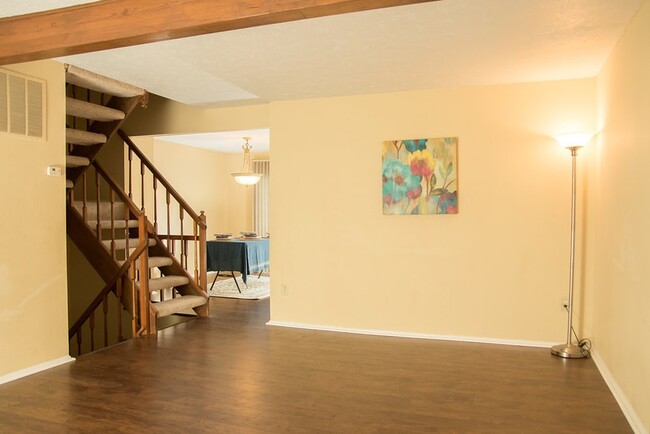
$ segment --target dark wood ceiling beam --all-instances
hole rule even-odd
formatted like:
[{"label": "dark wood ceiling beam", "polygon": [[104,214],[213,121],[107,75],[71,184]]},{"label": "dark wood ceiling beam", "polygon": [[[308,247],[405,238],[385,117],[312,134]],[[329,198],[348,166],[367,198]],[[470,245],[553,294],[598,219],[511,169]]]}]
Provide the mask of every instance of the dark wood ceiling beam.
[{"label": "dark wood ceiling beam", "polygon": [[360,11],[427,2],[436,0],[211,0],[105,0],[97,2],[43,12],[0,19],[0,65],[43,59],[198,35],[257,26]]}]

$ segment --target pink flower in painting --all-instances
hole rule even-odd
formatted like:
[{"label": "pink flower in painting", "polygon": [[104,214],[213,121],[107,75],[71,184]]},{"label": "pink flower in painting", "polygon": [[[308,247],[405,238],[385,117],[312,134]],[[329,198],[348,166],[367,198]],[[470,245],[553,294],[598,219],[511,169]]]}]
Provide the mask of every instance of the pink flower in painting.
[{"label": "pink flower in painting", "polygon": [[432,155],[429,151],[423,150],[419,150],[412,153],[408,155],[408,163],[410,167],[412,174],[426,178],[429,178],[434,171],[435,167],[435,161]]},{"label": "pink flower in painting", "polygon": [[384,203],[391,205],[398,203],[399,202],[395,200],[391,194],[385,194],[383,198]]},{"label": "pink flower in painting", "polygon": [[408,191],[407,193],[407,197],[412,200],[416,199],[420,197],[422,193],[422,187],[423,186],[419,185],[414,188]]}]

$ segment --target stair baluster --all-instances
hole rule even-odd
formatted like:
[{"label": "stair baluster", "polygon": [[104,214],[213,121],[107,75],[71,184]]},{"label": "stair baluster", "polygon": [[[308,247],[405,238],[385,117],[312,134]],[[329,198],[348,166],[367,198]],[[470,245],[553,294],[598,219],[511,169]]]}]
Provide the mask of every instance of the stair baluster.
[{"label": "stair baluster", "polygon": [[141,161],[140,169],[141,179],[141,195],[140,193],[141,201],[141,208],[145,210],[145,166],[144,161]]},{"label": "stair baluster", "polygon": [[76,338],[77,346],[77,355],[82,354],[81,350],[82,344],[82,331],[80,328],[77,333],[77,340]]},{"label": "stair baluster", "polygon": [[153,206],[154,220],[153,224],[155,233],[158,233],[158,217],[157,196],[157,187],[158,183],[157,178],[153,177]]},{"label": "stair baluster", "polygon": [[[127,248],[126,248],[125,252],[128,252],[128,241],[130,238],[130,236],[129,221],[131,217],[131,213],[129,209],[129,207],[124,207],[124,224],[123,237],[125,241],[126,245]],[[128,255],[128,253],[125,253],[125,255]],[[126,259],[126,256],[125,257],[122,259]]]},{"label": "stair baluster", "polygon": [[136,296],[134,273],[133,276],[129,279],[126,278],[126,275],[124,278],[126,283],[130,288],[132,312],[131,317],[132,333],[133,337],[138,335],[138,317],[137,313],[139,312],[138,300]]},{"label": "stair baluster", "polygon": [[133,199],[132,177],[132,165],[133,153],[131,149],[129,147],[128,152],[128,195],[129,199]]},{"label": "stair baluster", "polygon": [[94,312],[93,310],[90,314],[89,318],[90,332],[90,338],[91,342],[90,347],[91,351],[95,351],[95,317]]},{"label": "stair baluster", "polygon": [[104,333],[104,347],[108,347],[108,294],[106,294],[103,299],[102,306],[103,317]]},{"label": "stair baluster", "polygon": [[[193,222],[193,226],[194,246],[194,257],[196,258],[200,257],[198,255],[199,240],[198,239],[198,224],[197,222]],[[200,282],[199,276],[198,265],[199,260],[195,260],[194,263],[194,277],[195,281]]]},{"label": "stair baluster", "polygon": [[174,245],[171,239],[171,220],[170,215],[171,217],[170,208],[171,195],[168,189],[166,192],[166,208],[167,226],[166,239],[167,243],[167,247],[170,248],[172,255],[175,255],[174,249]]},{"label": "stair baluster", "polygon": [[83,199],[82,197],[83,203],[82,210],[84,223],[88,223],[87,200],[87,175],[85,171],[82,176],[83,188]]},{"label": "stair baluster", "polygon": [[100,208],[101,200],[100,182],[99,173],[95,170],[95,176],[96,198],[96,232],[97,238],[100,242],[102,241],[101,226],[100,220],[101,212]]},{"label": "stair baluster", "polygon": [[[115,209],[114,211],[115,203],[115,195],[113,190],[111,188],[109,197],[110,199],[110,221],[111,243],[111,256],[116,259],[116,254],[115,221]],[[128,222],[126,225],[128,226]]]},{"label": "stair baluster", "polygon": [[[118,329],[117,330],[118,342],[124,341],[124,337],[122,323],[122,307],[119,302],[117,305],[117,325]],[[123,300],[123,289],[124,277],[122,277],[116,281],[116,296],[118,300]]]},{"label": "stair baluster", "polygon": [[187,270],[187,256],[185,240],[184,235],[184,212],[181,206],[179,210],[180,230],[180,247],[181,245],[180,259],[181,265]]}]

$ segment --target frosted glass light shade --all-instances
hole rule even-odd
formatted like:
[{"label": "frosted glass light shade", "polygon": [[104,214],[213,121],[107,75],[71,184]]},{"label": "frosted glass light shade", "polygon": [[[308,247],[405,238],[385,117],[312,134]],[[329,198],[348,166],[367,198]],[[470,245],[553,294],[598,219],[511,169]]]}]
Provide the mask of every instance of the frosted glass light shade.
[{"label": "frosted glass light shade", "polygon": [[581,148],[587,145],[593,136],[595,132],[579,132],[577,133],[562,134],[554,137],[557,142],[564,148]]},{"label": "frosted glass light shade", "polygon": [[263,174],[259,174],[250,172],[243,173],[231,173],[231,176],[233,176],[236,182],[242,185],[253,185],[257,183],[261,178]]}]

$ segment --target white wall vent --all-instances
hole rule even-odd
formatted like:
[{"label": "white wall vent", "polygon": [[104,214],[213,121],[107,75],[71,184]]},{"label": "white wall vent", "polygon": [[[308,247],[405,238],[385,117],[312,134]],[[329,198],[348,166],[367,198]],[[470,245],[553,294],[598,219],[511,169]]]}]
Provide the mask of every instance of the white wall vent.
[{"label": "white wall vent", "polygon": [[0,132],[13,134],[40,139],[45,139],[45,118],[44,114],[45,106],[45,82],[7,70],[0,69]]}]

